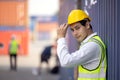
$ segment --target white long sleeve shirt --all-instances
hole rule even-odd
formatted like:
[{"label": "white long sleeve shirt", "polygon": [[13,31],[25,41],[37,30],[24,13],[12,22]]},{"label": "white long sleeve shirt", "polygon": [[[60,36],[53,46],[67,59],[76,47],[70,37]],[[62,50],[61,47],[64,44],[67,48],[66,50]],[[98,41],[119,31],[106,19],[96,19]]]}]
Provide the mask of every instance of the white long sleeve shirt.
[{"label": "white long sleeve shirt", "polygon": [[[79,48],[80,49],[74,52],[70,53],[69,54],[68,48],[66,43],[65,38],[62,38],[58,39],[57,44],[58,42],[57,49],[57,54],[60,61],[61,66],[66,67],[71,67],[79,65],[84,65],[85,63],[85,67],[92,69],[93,67],[93,69],[97,67],[99,64],[101,52],[100,54],[100,47],[97,43],[93,42],[87,42],[90,38],[98,34],[96,33],[94,33],[90,35],[81,43],[81,45],[84,44],[83,46]],[[95,65],[93,66],[89,65],[90,62],[90,64],[92,63]]]}]

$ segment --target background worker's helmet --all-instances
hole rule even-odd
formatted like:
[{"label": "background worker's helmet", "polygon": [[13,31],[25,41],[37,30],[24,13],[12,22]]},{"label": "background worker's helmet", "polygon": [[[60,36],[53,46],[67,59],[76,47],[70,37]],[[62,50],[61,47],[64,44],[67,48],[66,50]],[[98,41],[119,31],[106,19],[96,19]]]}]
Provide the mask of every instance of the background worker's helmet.
[{"label": "background worker's helmet", "polygon": [[68,24],[70,24],[83,20],[87,18],[91,21],[91,19],[84,11],[80,10],[72,10],[68,16]]}]

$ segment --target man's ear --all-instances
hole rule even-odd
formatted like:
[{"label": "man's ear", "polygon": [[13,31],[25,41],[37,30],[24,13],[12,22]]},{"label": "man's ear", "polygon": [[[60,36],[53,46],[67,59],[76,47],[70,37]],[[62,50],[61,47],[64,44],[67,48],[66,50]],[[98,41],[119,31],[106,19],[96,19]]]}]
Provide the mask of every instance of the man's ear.
[{"label": "man's ear", "polygon": [[87,21],[86,24],[86,28],[89,29],[90,27],[90,22]]}]

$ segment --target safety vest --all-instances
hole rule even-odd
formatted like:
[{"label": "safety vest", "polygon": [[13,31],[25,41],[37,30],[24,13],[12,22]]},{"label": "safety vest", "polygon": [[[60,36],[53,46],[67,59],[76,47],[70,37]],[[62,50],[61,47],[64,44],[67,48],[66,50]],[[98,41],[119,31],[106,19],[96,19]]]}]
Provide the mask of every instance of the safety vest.
[{"label": "safety vest", "polygon": [[16,40],[13,40],[10,45],[10,53],[13,54],[17,54],[18,48],[18,44]]},{"label": "safety vest", "polygon": [[100,59],[99,65],[94,69],[90,70],[84,67],[86,65],[79,65],[78,68],[78,80],[106,80],[106,70],[107,66],[106,61],[106,47],[104,43],[102,41],[99,36],[95,35],[97,36],[94,36],[87,41],[90,42],[96,42],[100,47],[101,54]]}]

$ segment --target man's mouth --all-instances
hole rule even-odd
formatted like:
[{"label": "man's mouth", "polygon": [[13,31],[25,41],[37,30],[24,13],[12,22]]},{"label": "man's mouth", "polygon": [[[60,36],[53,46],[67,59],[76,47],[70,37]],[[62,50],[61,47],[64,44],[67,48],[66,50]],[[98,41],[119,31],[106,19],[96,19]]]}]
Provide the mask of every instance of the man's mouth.
[{"label": "man's mouth", "polygon": [[77,39],[81,37],[80,36],[76,36]]}]

